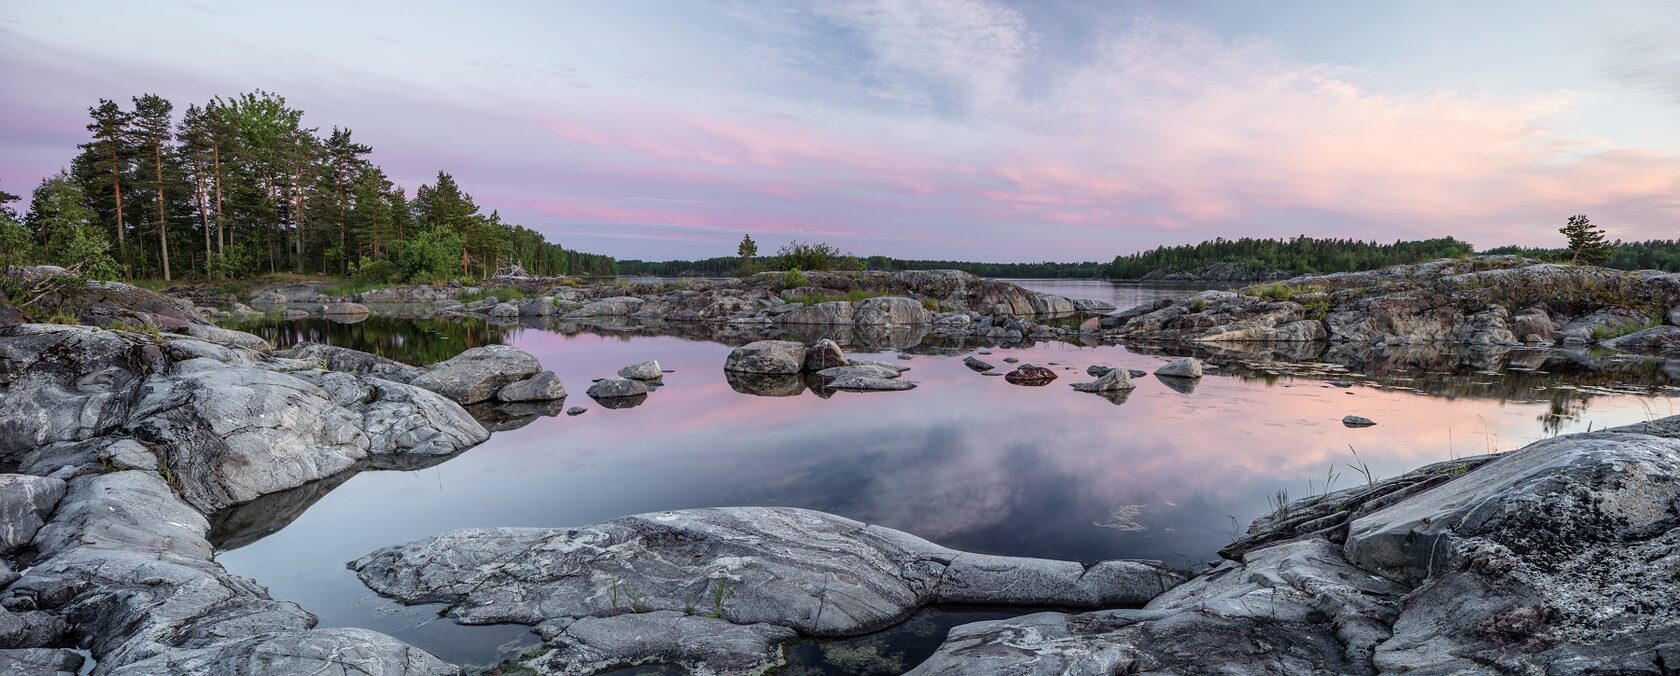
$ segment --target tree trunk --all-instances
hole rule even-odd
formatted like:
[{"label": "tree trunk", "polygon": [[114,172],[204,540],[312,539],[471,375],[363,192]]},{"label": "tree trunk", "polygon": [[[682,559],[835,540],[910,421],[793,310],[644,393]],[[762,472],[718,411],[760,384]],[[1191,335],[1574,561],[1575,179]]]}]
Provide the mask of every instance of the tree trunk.
[{"label": "tree trunk", "polygon": [[304,227],[303,206],[302,165],[299,163],[294,165],[294,175],[293,179],[295,200],[294,225],[294,259],[293,263],[294,271],[302,273],[304,269],[304,256],[303,233]]},{"label": "tree trunk", "polygon": [[161,143],[154,143],[154,151],[156,186],[158,205],[158,214],[161,260],[163,276],[165,283],[171,281],[169,254],[167,243],[167,222],[165,212],[165,198],[163,190],[162,177]]},{"label": "tree trunk", "polygon": [[225,243],[223,219],[222,182],[220,169],[219,154],[219,146],[212,143],[212,158],[215,176],[215,208],[217,239],[217,253],[225,257]]},{"label": "tree trunk", "polygon": [[196,189],[196,195],[201,216],[201,223],[206,254],[205,263],[205,278],[209,280],[212,276],[210,261],[214,252],[210,235],[210,217],[207,192],[202,160],[200,159],[194,161],[194,170]]}]

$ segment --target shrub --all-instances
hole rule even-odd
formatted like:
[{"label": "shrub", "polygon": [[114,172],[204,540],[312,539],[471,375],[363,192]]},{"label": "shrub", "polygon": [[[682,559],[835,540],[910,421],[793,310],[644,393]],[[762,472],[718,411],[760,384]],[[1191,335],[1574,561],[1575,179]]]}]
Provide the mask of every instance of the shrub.
[{"label": "shrub", "polygon": [[798,267],[794,267],[783,274],[781,282],[783,288],[795,288],[804,287],[809,285],[809,281],[806,275]]}]

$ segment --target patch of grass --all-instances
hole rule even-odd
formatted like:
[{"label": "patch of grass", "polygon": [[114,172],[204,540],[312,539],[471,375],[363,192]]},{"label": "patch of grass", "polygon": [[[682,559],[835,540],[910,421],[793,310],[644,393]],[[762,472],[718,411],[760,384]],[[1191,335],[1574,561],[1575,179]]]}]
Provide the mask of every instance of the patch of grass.
[{"label": "patch of grass", "polygon": [[1288,519],[1290,512],[1290,501],[1287,489],[1279,489],[1274,494],[1267,496],[1269,507],[1271,508],[1273,517],[1275,521],[1282,521]]},{"label": "patch of grass", "polygon": [[841,301],[854,302],[884,296],[882,293],[859,290],[852,290],[843,294],[832,296],[817,294],[802,294],[789,298],[789,302],[795,302],[807,306],[825,302]]},{"label": "patch of grass", "polygon": [[807,286],[809,285],[808,277],[797,267],[786,272],[782,275],[781,284],[783,288],[795,288]]},{"label": "patch of grass", "polygon": [[1318,298],[1303,304],[1305,318],[1317,321],[1323,321],[1327,316],[1330,309],[1330,304],[1328,300],[1324,298]]},{"label": "patch of grass", "polygon": [[920,302],[925,309],[930,312],[936,312],[940,310],[940,303],[937,299],[929,298],[923,298]]},{"label": "patch of grass", "polygon": [[1608,340],[1658,326],[1660,322],[1653,320],[1648,320],[1640,324],[1615,326],[1607,324],[1601,324],[1594,327],[1591,334],[1594,340],[1599,341]]},{"label": "patch of grass", "polygon": [[493,296],[502,302],[527,298],[528,294],[516,287],[480,289],[461,292],[456,299],[463,303],[475,302]]},{"label": "patch of grass", "polygon": [[362,280],[345,280],[324,288],[322,294],[335,297],[347,297],[377,289],[395,286],[391,283]]},{"label": "patch of grass", "polygon": [[1191,312],[1201,312],[1205,310],[1207,306],[1206,300],[1202,298],[1195,298],[1190,303],[1188,307]]},{"label": "patch of grass", "polygon": [[716,581],[714,593],[714,611],[708,616],[714,619],[721,619],[723,616],[723,604],[725,592],[725,581],[721,578]]},{"label": "patch of grass", "polygon": [[1377,481],[1377,477],[1365,461],[1358,455],[1356,450],[1349,443],[1349,448],[1354,457],[1357,465],[1348,462],[1347,466],[1357,472],[1366,479],[1366,486],[1373,486]]}]

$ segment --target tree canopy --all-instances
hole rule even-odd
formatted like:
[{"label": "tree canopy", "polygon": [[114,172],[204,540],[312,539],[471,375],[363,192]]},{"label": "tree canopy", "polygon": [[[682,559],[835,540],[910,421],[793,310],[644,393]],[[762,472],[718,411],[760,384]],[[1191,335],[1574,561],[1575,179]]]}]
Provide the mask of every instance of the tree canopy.
[{"label": "tree canopy", "polygon": [[69,263],[72,250],[85,253],[105,247],[114,267],[108,276],[232,278],[281,271],[355,275],[373,282],[437,281],[455,278],[485,279],[514,262],[537,275],[601,275],[617,273],[613,258],[570,250],[523,226],[504,221],[494,209],[487,214],[449,173],[440,171],[433,182],[417,187],[412,198],[369,158],[373,148],[357,140],[350,129],[334,127],[324,134],[304,123],[304,113],[278,95],[260,90],[180,107],[152,93],[132,98],[132,109],[106,99],[89,108],[89,137],[64,173],[45,180],[32,197],[29,216],[0,215],[0,237],[30,241],[22,251],[7,245],[7,263]]}]

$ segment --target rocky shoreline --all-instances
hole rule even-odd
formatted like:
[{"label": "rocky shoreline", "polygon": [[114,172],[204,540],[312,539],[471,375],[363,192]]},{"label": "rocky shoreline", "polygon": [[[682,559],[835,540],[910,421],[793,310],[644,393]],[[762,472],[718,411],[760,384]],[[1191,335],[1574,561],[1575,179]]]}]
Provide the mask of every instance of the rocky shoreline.
[{"label": "rocky shoreline", "polygon": [[[1500,456],[1463,459],[1285,506],[1256,520],[1213,569],[1193,576],[1147,561],[1069,562],[950,551],[915,536],[808,510],[742,507],[643,514],[574,529],[468,529],[378,551],[350,564],[371,588],[406,603],[446,603],[457,621],[532,624],[543,645],[512,667],[572,675],[650,661],[724,673],[757,673],[778,663],[792,639],[874,632],[933,602],[1059,609],[959,627],[915,673],[1101,673],[1210,670],[1249,673],[1665,673],[1680,662],[1680,416],[1623,428],[1551,438]],[[79,321],[107,327],[23,323],[15,311],[0,326],[0,673],[80,673],[92,657],[92,674],[461,673],[461,668],[376,631],[315,628],[316,616],[217,565],[211,542],[262,536],[241,510],[294,514],[354,472],[440,463],[488,438],[497,423],[560,404],[566,389],[530,355],[506,346],[476,348],[426,369],[331,345],[301,344],[278,353],[260,337],[215,326],[192,304],[121,284],[91,284],[73,309]],[[810,285],[774,290],[780,275],[717,283],[600,288],[528,299],[579,321],[647,315],[683,323],[896,329],[909,326],[1005,341],[1072,335],[1201,346],[1319,343],[1387,354],[1433,341],[1507,350],[1545,342],[1673,354],[1680,303],[1675,276],[1478,259],[1291,280],[1279,291],[1217,292],[1088,319],[1076,327],[1032,322],[1039,312],[1102,313],[1098,306],[951,273],[854,277],[807,272]],[[816,378],[828,389],[903,389],[902,366],[850,358],[836,342],[744,345],[724,366],[732,382]],[[1134,373],[1095,369],[1080,389],[1123,396]],[[616,380],[648,388],[660,370],[655,363],[627,366]],[[1167,378],[1199,376],[1188,359],[1159,374]]]}]

